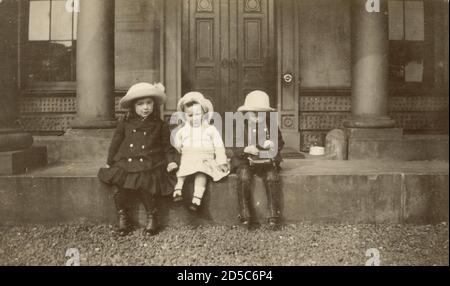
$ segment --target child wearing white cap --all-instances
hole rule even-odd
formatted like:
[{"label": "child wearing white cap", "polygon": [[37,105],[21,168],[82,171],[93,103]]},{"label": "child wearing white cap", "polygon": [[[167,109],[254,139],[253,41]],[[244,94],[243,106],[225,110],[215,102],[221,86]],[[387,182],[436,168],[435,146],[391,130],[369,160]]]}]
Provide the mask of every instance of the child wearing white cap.
[{"label": "child wearing white cap", "polygon": [[173,195],[175,201],[181,201],[183,185],[187,176],[195,175],[194,182],[194,195],[189,209],[196,212],[201,203],[206,187],[208,176],[217,182],[229,174],[229,165],[227,159],[223,142],[220,134],[216,128],[208,122],[213,112],[213,104],[199,92],[189,92],[182,97],[178,103],[178,112],[184,112],[186,121],[183,127],[180,128],[175,135],[174,142],[174,146],[181,154],[180,166],[177,175],[178,180]]}]

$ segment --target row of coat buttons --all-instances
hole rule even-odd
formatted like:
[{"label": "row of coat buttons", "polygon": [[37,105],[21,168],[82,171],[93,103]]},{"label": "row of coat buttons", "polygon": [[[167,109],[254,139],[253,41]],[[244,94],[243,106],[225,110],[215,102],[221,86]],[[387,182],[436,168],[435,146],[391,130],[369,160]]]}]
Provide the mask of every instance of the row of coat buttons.
[{"label": "row of coat buttons", "polygon": [[[128,162],[132,162],[133,160],[134,159],[130,158],[129,157]],[[142,158],[140,158],[139,161],[142,162],[145,160]]]},{"label": "row of coat buttons", "polygon": [[[136,133],[138,131],[135,129],[131,132]],[[147,135],[147,132],[144,131],[143,134],[146,135]]]},{"label": "row of coat buttons", "polygon": [[[257,129],[252,129],[252,132],[255,133],[257,132]],[[266,128],[264,128],[264,131],[266,132],[269,130]]]},{"label": "row of coat buttons", "polygon": [[[132,148],[134,147],[134,144],[130,144],[129,147]],[[145,149],[145,145],[142,145],[141,148],[144,149]]]}]

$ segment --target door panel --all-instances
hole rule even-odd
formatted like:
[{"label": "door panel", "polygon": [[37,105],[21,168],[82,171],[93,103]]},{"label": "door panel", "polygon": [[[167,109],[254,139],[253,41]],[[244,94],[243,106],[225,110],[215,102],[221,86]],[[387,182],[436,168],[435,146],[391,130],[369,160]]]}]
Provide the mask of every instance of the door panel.
[{"label": "door panel", "polygon": [[249,91],[256,89],[265,90],[275,98],[276,78],[271,71],[275,71],[274,51],[273,18],[273,0],[191,0],[184,1],[183,22],[183,92],[194,90],[199,91],[212,100],[216,111],[223,113],[225,111],[235,111],[244,102],[245,96]]},{"label": "door panel", "polygon": [[201,92],[207,97],[211,99],[216,105],[220,103],[221,94],[220,89],[221,84],[220,59],[220,19],[220,7],[218,1],[206,0],[191,0],[189,1],[184,1],[183,18],[183,45],[182,49],[183,57],[182,61],[183,79],[183,93],[194,90]]},{"label": "door panel", "polygon": [[276,77],[273,72],[276,68],[274,54],[275,51],[273,29],[273,0],[242,0],[238,8],[238,25],[237,30],[238,44],[237,51],[238,51],[236,79],[238,100],[233,104],[238,107],[243,101],[246,94],[255,89],[266,91],[271,97],[272,104],[275,104]]}]

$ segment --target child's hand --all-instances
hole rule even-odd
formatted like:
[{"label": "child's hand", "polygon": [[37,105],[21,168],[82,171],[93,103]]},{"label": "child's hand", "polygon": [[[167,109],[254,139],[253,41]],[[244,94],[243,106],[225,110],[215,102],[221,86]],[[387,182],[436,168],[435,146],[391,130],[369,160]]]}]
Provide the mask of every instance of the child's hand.
[{"label": "child's hand", "polygon": [[228,173],[229,171],[229,169],[228,164],[222,164],[218,166],[219,170],[224,173]]},{"label": "child's hand", "polygon": [[253,145],[249,146],[248,146],[244,148],[244,151],[245,153],[257,156],[259,153],[259,151],[257,147]]},{"label": "child's hand", "polygon": [[172,162],[168,164],[167,168],[167,172],[170,172],[168,173],[172,172],[172,171],[177,169],[178,167],[177,163],[173,162]]},{"label": "child's hand", "polygon": [[263,148],[268,149],[273,149],[275,145],[273,141],[269,140],[266,140],[263,145]]}]

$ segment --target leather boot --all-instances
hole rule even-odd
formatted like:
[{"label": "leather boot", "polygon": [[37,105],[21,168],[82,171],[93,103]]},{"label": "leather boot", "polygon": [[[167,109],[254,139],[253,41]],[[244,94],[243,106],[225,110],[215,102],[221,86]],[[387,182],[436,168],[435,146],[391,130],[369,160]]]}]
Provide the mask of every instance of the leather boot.
[{"label": "leather boot", "polygon": [[145,233],[151,236],[156,235],[158,232],[158,221],[157,223],[156,215],[153,213],[148,213],[147,216],[147,224],[145,228]]},{"label": "leather boot", "polygon": [[124,196],[124,190],[117,190],[117,191],[114,196],[114,199],[116,207],[118,214],[118,232],[119,236],[125,236],[130,233],[131,229],[130,223],[127,211],[126,210],[126,204]]},{"label": "leather boot", "polygon": [[141,190],[142,200],[142,202],[146,211],[147,215],[147,222],[146,226],[144,230],[145,233],[150,235],[151,236],[157,234],[158,230],[158,225],[156,216],[157,212],[156,207],[156,196],[145,191],[146,190]]},{"label": "leather boot", "polygon": [[238,180],[237,192],[240,212],[239,217],[241,222],[243,226],[250,230],[251,226],[251,213],[250,209],[251,189],[250,191],[251,186],[250,181],[246,179],[243,180],[241,179]]},{"label": "leather boot", "polygon": [[129,219],[125,210],[120,210],[118,211],[119,219],[119,223],[118,232],[119,236],[124,236],[128,235],[131,231],[131,228],[129,223]]},{"label": "leather boot", "polygon": [[266,190],[267,200],[269,211],[269,217],[268,222],[271,229],[275,230],[279,229],[280,225],[281,211],[281,203],[279,182],[274,180],[265,180],[265,186]]}]

